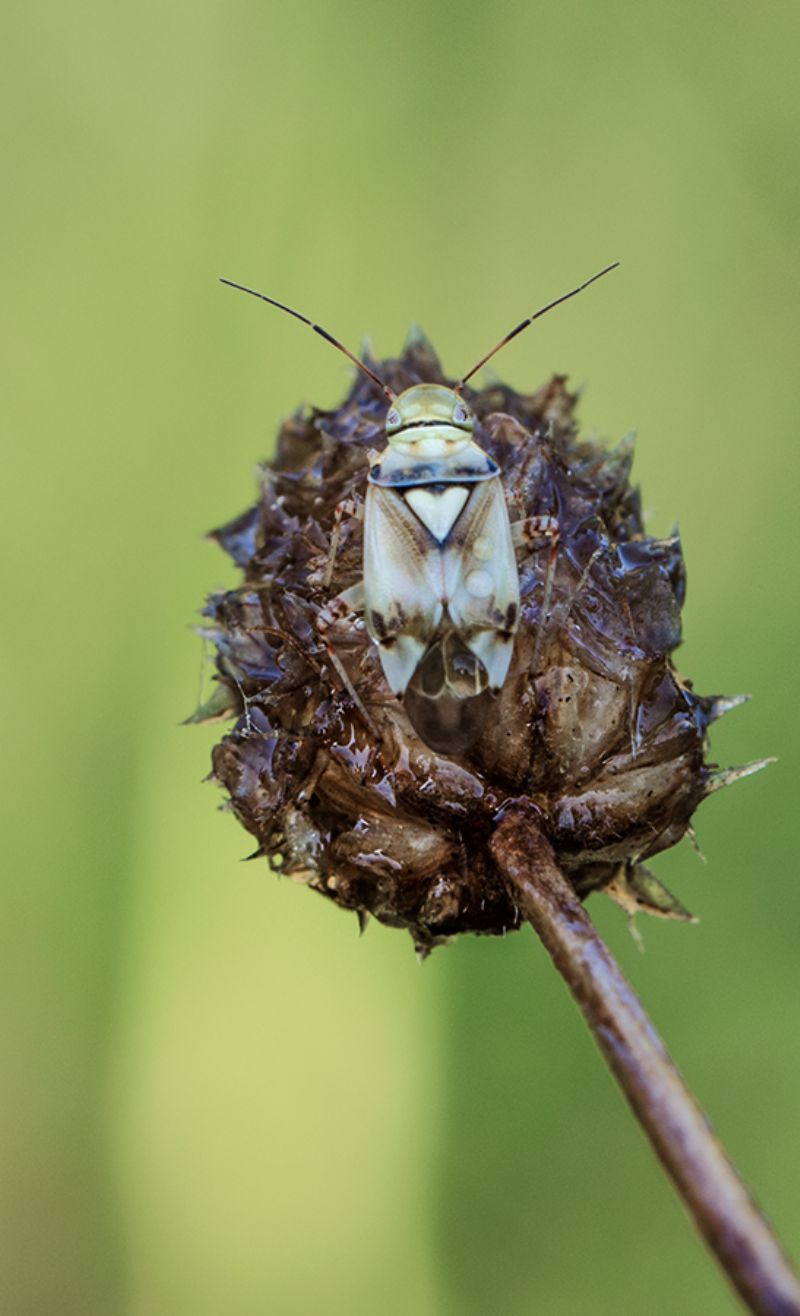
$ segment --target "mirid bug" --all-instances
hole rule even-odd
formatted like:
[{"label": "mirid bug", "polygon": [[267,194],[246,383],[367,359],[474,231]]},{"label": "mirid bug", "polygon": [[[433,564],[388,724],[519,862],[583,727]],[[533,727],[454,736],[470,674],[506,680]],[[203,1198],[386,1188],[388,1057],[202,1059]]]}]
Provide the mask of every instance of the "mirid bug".
[{"label": "mirid bug", "polygon": [[[477,739],[491,702],[507,678],[519,616],[520,598],[515,549],[524,544],[547,543],[550,549],[541,614],[546,616],[559,530],[554,517],[538,516],[511,524],[498,467],[474,439],[475,420],[460,392],[469,379],[507,343],[538,318],[618,266],[617,261],[517,324],[454,385],[417,384],[396,395],[375,372],[328,332],[301,313],[256,290],[223,278],[222,283],[253,295],[302,321],[343,353],[380,388],[389,402],[385,423],[386,449],[371,459],[364,505],[363,581],[325,606],[318,621],[333,664],[368,724],[370,719],[335,651],[334,627],[346,614],[362,612],[389,687],[404,704],[408,717],[421,739],[436,751],[459,755]],[[338,517],[330,553],[336,553]]]}]

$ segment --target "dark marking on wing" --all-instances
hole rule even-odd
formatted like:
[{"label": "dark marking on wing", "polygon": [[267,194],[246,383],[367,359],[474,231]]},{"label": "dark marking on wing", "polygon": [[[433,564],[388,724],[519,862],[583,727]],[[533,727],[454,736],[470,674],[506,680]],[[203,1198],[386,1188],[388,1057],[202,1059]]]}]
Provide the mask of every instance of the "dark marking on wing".
[{"label": "dark marking on wing", "polygon": [[379,641],[384,640],[388,635],[388,630],[383,614],[371,609],[370,618],[372,628]]}]

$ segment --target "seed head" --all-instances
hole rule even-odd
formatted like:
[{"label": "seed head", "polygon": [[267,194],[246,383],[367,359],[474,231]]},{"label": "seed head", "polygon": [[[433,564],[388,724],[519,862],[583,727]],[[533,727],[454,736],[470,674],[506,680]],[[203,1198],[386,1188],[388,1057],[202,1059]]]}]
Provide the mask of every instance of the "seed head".
[{"label": "seed head", "polygon": [[[512,799],[525,798],[536,810],[565,872],[581,896],[602,887],[627,909],[690,917],[641,862],[679,841],[701,799],[744,769],[721,774],[704,762],[708,724],[740,700],[697,696],[670,659],[679,642],[685,575],[679,538],[656,539],[644,533],[638,490],[628,482],[634,447],[629,439],[610,450],[578,437],[574,396],[559,375],[528,396],[499,383],[462,393],[477,419],[475,440],[498,463],[512,519],[556,517],[561,534],[548,588],[548,548],[533,546],[519,552],[521,612],[511,669],[472,748],[457,754],[434,750],[415,733],[404,706],[387,688],[377,653],[362,624],[354,619],[335,643],[335,654],[364,708],[357,708],[320,635],[317,619],[333,597],[357,583],[362,573],[362,523],[356,514],[343,516],[336,554],[330,552],[337,504],[363,505],[370,450],[383,449],[387,399],[370,379],[359,375],[341,408],[298,414],[281,427],[275,459],[262,468],[259,498],[253,507],[212,535],[242,571],[241,586],[208,599],[204,631],[216,645],[216,693],[194,720],[223,715],[237,719],[213,753],[214,776],[229,794],[231,808],[274,867],[359,915],[408,929],[422,953],[458,932],[503,933],[519,926],[520,917],[496,871],[488,843],[499,817]],[[416,334],[399,359],[375,364],[376,371],[396,394],[418,382],[447,382],[430,344]]]}]

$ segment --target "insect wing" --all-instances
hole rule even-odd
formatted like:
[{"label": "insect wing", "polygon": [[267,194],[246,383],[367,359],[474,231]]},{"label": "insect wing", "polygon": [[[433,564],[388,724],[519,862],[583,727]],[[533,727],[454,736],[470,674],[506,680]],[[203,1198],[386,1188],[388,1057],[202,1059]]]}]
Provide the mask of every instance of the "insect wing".
[{"label": "insect wing", "polygon": [[457,522],[445,553],[445,582],[451,618],[470,649],[486,666],[490,686],[495,690],[501,687],[508,671],[519,612],[519,583],[508,512],[500,479],[494,478],[473,486],[468,502]]},{"label": "insect wing", "polygon": [[441,559],[437,547],[401,496],[392,490],[370,484],[367,491],[364,531],[364,564],[365,618],[370,635],[377,642],[382,666],[391,689],[398,694],[403,693],[443,615],[441,596]]}]

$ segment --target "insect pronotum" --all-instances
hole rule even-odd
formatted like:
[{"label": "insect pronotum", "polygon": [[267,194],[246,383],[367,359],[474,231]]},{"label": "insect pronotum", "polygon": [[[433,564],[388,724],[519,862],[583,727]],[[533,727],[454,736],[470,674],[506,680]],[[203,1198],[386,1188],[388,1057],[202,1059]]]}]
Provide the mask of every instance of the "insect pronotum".
[{"label": "insect pronotum", "polygon": [[[222,283],[255,296],[302,321],[339,350],[378,386],[389,402],[385,423],[387,447],[370,462],[364,508],[363,581],[323,607],[319,621],[333,665],[368,723],[370,719],[335,650],[332,631],[337,618],[363,610],[367,631],[377,647],[386,682],[403,703],[412,725],[424,742],[437,751],[456,755],[469,748],[479,734],[491,701],[506,680],[519,618],[519,586],[515,548],[538,541],[550,544],[550,560],[541,615],[545,617],[558,537],[557,521],[546,515],[511,523],[498,467],[474,440],[475,419],[461,394],[464,385],[497,352],[532,323],[618,266],[615,262],[518,323],[452,387],[421,382],[396,394],[378,375],[329,332],[298,311],[256,290],[223,278]],[[337,519],[331,562],[338,532]]]}]

